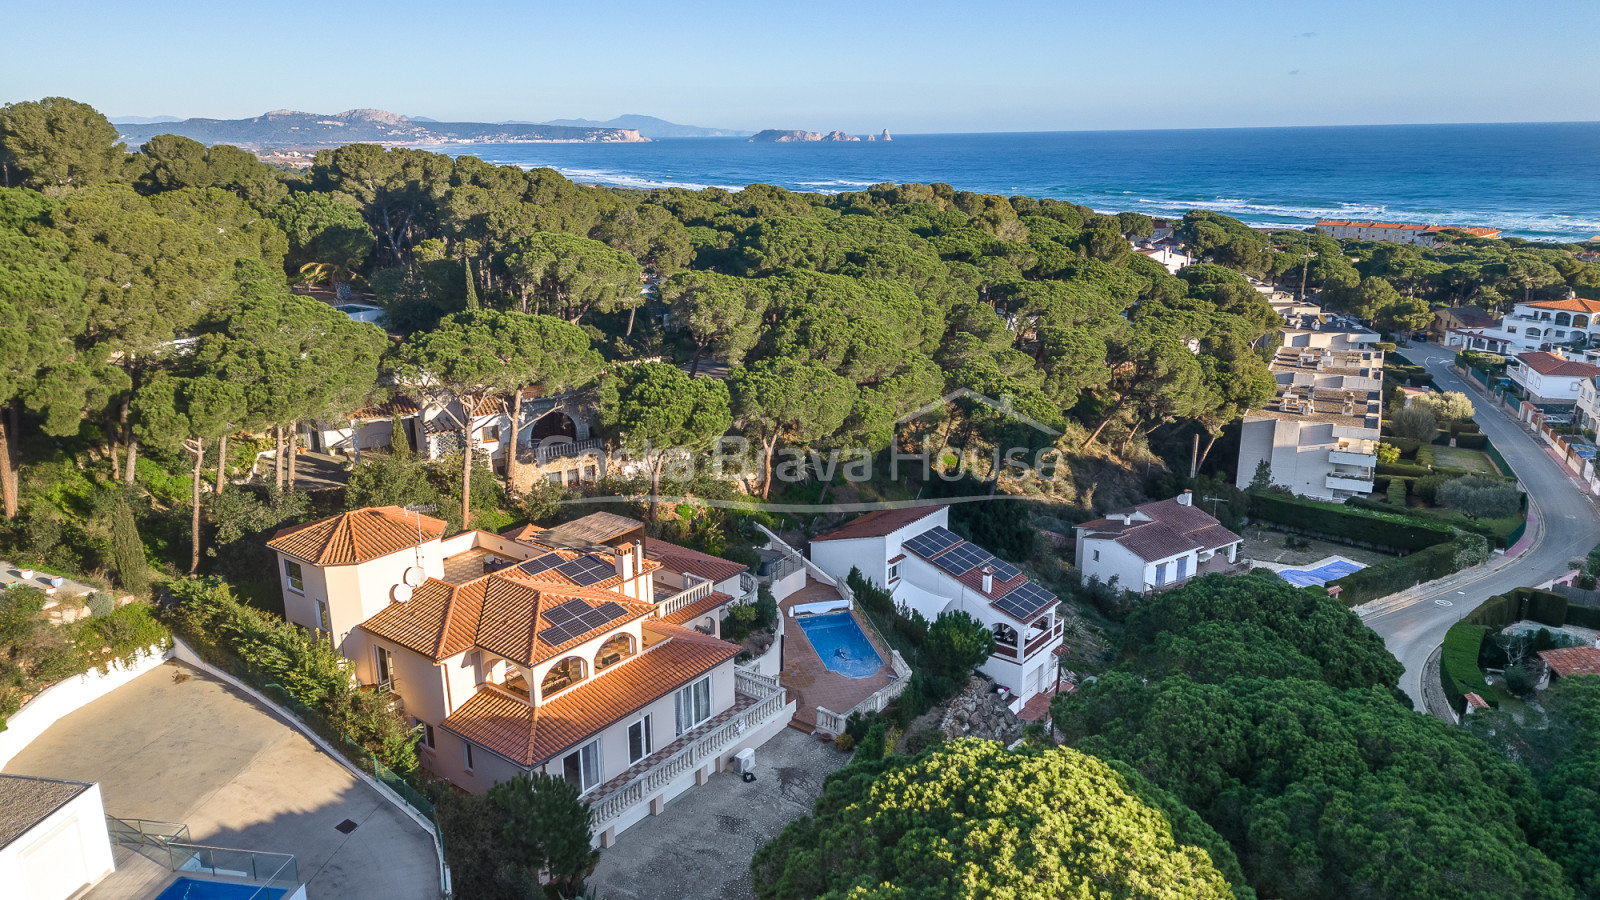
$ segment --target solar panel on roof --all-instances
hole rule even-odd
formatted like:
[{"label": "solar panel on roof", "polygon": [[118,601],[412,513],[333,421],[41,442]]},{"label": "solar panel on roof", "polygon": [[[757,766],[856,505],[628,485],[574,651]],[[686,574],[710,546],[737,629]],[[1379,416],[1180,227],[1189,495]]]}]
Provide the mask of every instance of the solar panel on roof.
[{"label": "solar panel on roof", "polygon": [[547,553],[536,558],[525,561],[518,565],[518,569],[530,575],[537,574],[557,566],[562,562],[562,558],[557,553]]},{"label": "solar panel on roof", "polygon": [[994,602],[996,608],[1021,621],[1028,621],[1047,608],[1060,601],[1055,595],[1032,582],[1028,582],[1021,585],[1004,597]]},{"label": "solar panel on roof", "polygon": [[989,564],[993,569],[993,577],[996,583],[1004,583],[1012,580],[1021,574],[1019,569],[1000,559],[994,557]]},{"label": "solar panel on roof", "polygon": [[556,571],[582,586],[590,586],[600,583],[615,574],[612,564],[593,554],[586,554],[556,566]]},{"label": "solar panel on roof", "polygon": [[546,622],[552,625],[566,625],[574,620],[576,616],[567,610],[559,607],[544,612],[544,617]]},{"label": "solar panel on roof", "polygon": [[925,558],[929,558],[961,542],[961,538],[942,526],[936,526],[902,543],[904,548]]},{"label": "solar panel on roof", "polygon": [[993,559],[993,556],[975,545],[964,541],[955,545],[934,559],[933,564],[958,577]]},{"label": "solar panel on roof", "polygon": [[567,628],[560,626],[552,626],[540,631],[538,635],[540,641],[552,646],[558,646],[565,643],[575,637]]}]

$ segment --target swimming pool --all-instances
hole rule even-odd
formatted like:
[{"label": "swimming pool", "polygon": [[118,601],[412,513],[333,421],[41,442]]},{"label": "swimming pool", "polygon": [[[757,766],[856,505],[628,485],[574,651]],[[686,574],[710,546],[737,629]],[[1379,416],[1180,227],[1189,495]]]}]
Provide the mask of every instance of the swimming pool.
[{"label": "swimming pool", "polygon": [[849,611],[805,617],[797,619],[807,638],[828,669],[851,678],[863,678],[873,676],[882,665],[882,660]]},{"label": "swimming pool", "polygon": [[1329,582],[1363,569],[1364,565],[1343,559],[1337,559],[1310,569],[1282,569],[1277,574],[1284,580],[1296,586],[1303,587],[1314,585],[1323,586]]},{"label": "swimming pool", "polygon": [[263,888],[258,885],[203,880],[184,877],[176,880],[161,893],[156,900],[249,900],[254,897],[260,900],[280,900],[288,894],[287,890],[280,888]]}]

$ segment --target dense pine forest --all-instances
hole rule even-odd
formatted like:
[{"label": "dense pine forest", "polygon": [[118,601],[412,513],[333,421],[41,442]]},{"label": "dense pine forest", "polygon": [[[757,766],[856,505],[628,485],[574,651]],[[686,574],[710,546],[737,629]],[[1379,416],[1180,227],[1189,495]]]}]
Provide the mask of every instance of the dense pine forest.
[{"label": "dense pine forest", "polygon": [[[760,501],[866,500],[1008,492],[1029,502],[963,505],[952,518],[976,540],[1066,586],[1066,563],[1038,534],[1177,488],[1197,462],[1205,490],[1235,497],[1228,427],[1272,397],[1279,322],[1254,280],[1304,294],[1400,336],[1428,325],[1436,306],[1502,307],[1530,298],[1600,294],[1594,247],[1444,235],[1438,248],[1339,242],[1310,231],[1265,232],[1202,210],[1175,224],[1175,236],[1199,261],[1174,273],[1132,247],[1157,227],[1147,215],[1102,213],[1067,202],[971,193],[942,184],[887,184],[844,194],[796,194],[778,188],[625,190],[577,184],[558,174],[409,149],[356,144],[319,152],[307,170],[281,171],[236,148],[159,135],[130,153],[106,118],[82,103],[52,98],[0,108],[0,556],[138,596],[193,574],[220,576],[249,603],[271,610],[277,586],[263,539],[279,527],[367,504],[432,506],[457,529],[557,518],[574,490],[640,496],[660,487],[660,460],[635,482],[513,492],[473,453],[422,461],[401,445],[351,464],[343,491],[297,490],[293,446],[301,423],[341,421],[399,398],[512,405],[525,388],[589,391],[608,445],[644,453],[667,445],[702,453],[728,433],[764,450],[895,449],[898,419],[935,404],[916,432],[976,460],[960,478],[846,484],[819,470],[785,481],[762,462],[745,478],[698,477],[674,492],[748,504],[743,511],[634,504],[654,533],[743,560],[747,518],[804,530],[839,520],[765,514]],[[1124,788],[1141,799],[1119,842],[1155,841],[1174,896],[1595,897],[1595,783],[1590,712],[1559,740],[1503,730],[1496,745],[1412,713],[1396,700],[1397,662],[1337,603],[1251,576],[1201,582],[1134,612],[1100,682],[1054,710],[1070,749],[1023,764],[1028,779],[1078,792],[1081,808],[1125,807]],[[894,869],[891,850],[842,875],[815,869],[815,854],[870,831],[852,799],[885,775],[962,792],[951,771],[889,754],[832,782],[815,819],[758,858],[758,885],[767,897],[839,896]],[[1051,475],[1003,481],[987,450],[1041,440],[1059,455]],[[935,402],[962,388],[996,399],[1060,435],[1046,439],[980,402]],[[353,321],[311,289],[381,306],[384,328]],[[1592,711],[1592,691],[1566,687],[1562,703]],[[961,745],[936,751],[957,759],[991,752]],[[916,796],[876,797],[891,814]]]}]

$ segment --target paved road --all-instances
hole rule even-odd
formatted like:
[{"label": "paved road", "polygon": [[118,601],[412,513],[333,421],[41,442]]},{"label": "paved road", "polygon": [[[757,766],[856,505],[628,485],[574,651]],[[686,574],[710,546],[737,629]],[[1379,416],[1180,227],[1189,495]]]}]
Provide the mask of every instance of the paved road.
[{"label": "paved road", "polygon": [[[1469,584],[1421,599],[1415,604],[1365,620],[1384,639],[1388,648],[1406,667],[1400,685],[1422,710],[1422,675],[1429,655],[1441,644],[1446,630],[1484,599],[1516,587],[1536,584],[1569,571],[1571,560],[1583,557],[1600,542],[1600,511],[1572,475],[1547,452],[1543,441],[1534,437],[1501,408],[1465,384],[1448,369],[1455,353],[1433,344],[1404,348],[1402,355],[1433,373],[1438,390],[1463,392],[1473,400],[1480,427],[1515,470],[1540,515],[1541,529],[1531,548]],[[1440,606],[1436,600],[1450,601],[1451,606]]]}]

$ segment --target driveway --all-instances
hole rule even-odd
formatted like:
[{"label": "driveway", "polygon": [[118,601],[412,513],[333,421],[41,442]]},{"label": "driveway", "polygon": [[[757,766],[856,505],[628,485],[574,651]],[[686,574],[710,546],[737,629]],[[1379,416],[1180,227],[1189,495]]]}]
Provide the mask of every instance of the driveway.
[{"label": "driveway", "polygon": [[1439,647],[1448,628],[1486,598],[1518,587],[1536,584],[1570,571],[1572,559],[1581,559],[1600,542],[1600,515],[1592,497],[1585,493],[1572,475],[1548,454],[1542,441],[1532,436],[1505,411],[1448,370],[1455,353],[1435,344],[1407,347],[1400,353],[1433,374],[1438,390],[1464,392],[1473,402],[1480,427],[1515,470],[1539,515],[1539,531],[1530,548],[1517,557],[1490,569],[1479,579],[1421,599],[1414,604],[1367,619],[1366,623],[1384,639],[1389,651],[1406,666],[1400,687],[1422,708],[1422,676],[1429,656]]},{"label": "driveway", "polygon": [[693,787],[667,805],[661,815],[649,817],[618,835],[616,846],[602,851],[600,863],[587,883],[599,897],[616,900],[750,900],[754,897],[749,869],[754,852],[794,820],[812,812],[826,775],[848,763],[849,756],[797,729],[787,728],[756,749],[756,781],[746,783],[730,771],[712,775],[705,785]]},{"label": "driveway", "polygon": [[[6,765],[5,772],[99,782],[107,815],[187,824],[195,844],[294,854],[310,899],[327,900],[350,898],[437,900],[439,890],[433,839],[427,832],[294,729],[243,694],[187,666],[173,662],[157,668],[57,722]],[[357,826],[346,835],[336,828],[347,820]]]}]

